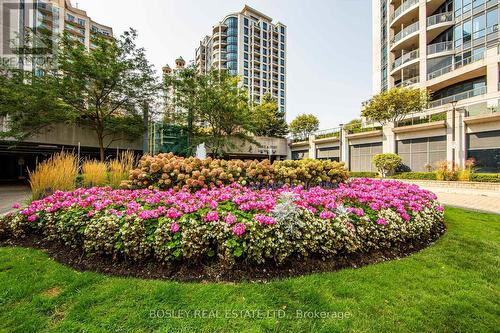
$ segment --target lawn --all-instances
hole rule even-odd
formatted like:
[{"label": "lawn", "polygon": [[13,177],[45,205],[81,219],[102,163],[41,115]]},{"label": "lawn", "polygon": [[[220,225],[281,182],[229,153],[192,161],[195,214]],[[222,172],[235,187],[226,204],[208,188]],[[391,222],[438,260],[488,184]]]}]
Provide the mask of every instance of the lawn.
[{"label": "lawn", "polygon": [[[500,267],[500,216],[447,208],[445,214],[448,232],[433,246],[407,258],[360,268],[287,279],[266,284],[254,283],[184,283],[111,277],[93,273],[80,273],[56,263],[41,251],[21,248],[0,248],[0,331],[17,332],[53,331],[58,332],[84,331],[89,332],[113,331],[210,332],[333,332],[342,331],[365,332],[459,332],[494,332],[500,327]],[[329,316],[325,319],[297,318],[297,311],[313,313]],[[171,314],[178,318],[166,318]],[[225,313],[232,310],[243,311]],[[260,318],[248,318],[253,315]]]}]

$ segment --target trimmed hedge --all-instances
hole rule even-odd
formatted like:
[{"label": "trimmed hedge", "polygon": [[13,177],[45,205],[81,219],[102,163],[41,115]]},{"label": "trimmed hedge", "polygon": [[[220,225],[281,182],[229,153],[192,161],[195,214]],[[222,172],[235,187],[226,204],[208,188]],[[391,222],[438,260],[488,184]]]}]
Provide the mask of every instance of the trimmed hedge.
[{"label": "trimmed hedge", "polygon": [[375,178],[378,176],[378,172],[356,172],[350,171],[349,174],[350,177],[355,178]]},{"label": "trimmed hedge", "polygon": [[436,180],[436,174],[433,172],[402,172],[391,176],[391,178],[396,179],[404,179],[423,180]]},{"label": "trimmed hedge", "polygon": [[491,173],[493,174],[481,173],[474,173],[472,174],[471,175],[471,181],[484,182],[493,182],[497,183],[500,182],[500,174],[496,173],[498,174]]}]

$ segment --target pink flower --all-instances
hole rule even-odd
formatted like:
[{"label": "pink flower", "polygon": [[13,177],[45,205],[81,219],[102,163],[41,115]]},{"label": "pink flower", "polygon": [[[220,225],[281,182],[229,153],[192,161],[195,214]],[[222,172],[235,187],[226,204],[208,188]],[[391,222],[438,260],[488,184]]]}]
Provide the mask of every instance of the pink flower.
[{"label": "pink flower", "polygon": [[166,217],[170,218],[171,219],[175,219],[180,217],[184,214],[183,213],[172,207],[168,209],[166,213]]},{"label": "pink flower", "polygon": [[228,224],[230,225],[236,222],[237,217],[234,215],[230,213],[229,213],[224,216],[224,221]]},{"label": "pink flower", "polygon": [[328,210],[323,210],[320,214],[320,218],[325,219],[332,219],[336,217],[335,213],[332,212]]},{"label": "pink flower", "polygon": [[33,222],[36,221],[37,217],[36,215],[30,215],[29,217],[28,215],[28,220],[29,222]]},{"label": "pink flower", "polygon": [[213,222],[219,220],[219,216],[217,211],[210,211],[205,215],[204,220],[207,222]]},{"label": "pink flower", "polygon": [[245,225],[242,223],[236,223],[232,228],[233,233],[237,236],[240,237],[245,231]]},{"label": "pink flower", "polygon": [[387,225],[388,223],[384,218],[380,218],[377,220],[377,224],[382,225]]},{"label": "pink flower", "polygon": [[254,214],[254,219],[261,224],[268,225],[277,223],[273,217],[267,216],[263,214],[256,214],[255,216]]},{"label": "pink flower", "polygon": [[178,232],[180,228],[178,223],[177,222],[173,222],[171,225],[170,230],[173,234],[174,233]]},{"label": "pink flower", "polygon": [[22,206],[20,204],[16,202],[17,203],[12,204],[11,208],[12,207],[14,209],[18,209]]}]

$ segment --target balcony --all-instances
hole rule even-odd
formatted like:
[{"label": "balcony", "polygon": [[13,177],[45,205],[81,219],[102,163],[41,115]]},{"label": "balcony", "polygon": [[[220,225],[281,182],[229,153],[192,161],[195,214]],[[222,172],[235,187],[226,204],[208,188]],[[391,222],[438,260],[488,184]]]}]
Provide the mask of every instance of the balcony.
[{"label": "balcony", "polygon": [[397,123],[395,127],[402,127],[418,125],[422,124],[426,124],[434,122],[443,121],[447,119],[447,112],[441,112],[439,113],[423,115],[416,115],[410,116],[410,118],[405,119],[398,122]]},{"label": "balcony", "polygon": [[427,18],[427,40],[432,40],[440,34],[449,28],[454,25],[455,21],[453,12],[444,12],[446,13],[441,13],[431,16]]},{"label": "balcony", "polygon": [[403,65],[419,58],[419,50],[417,49],[404,54],[395,60],[393,64],[392,63],[392,68],[393,72],[396,68],[397,69]]},{"label": "balcony", "polygon": [[467,65],[483,59],[484,59],[485,53],[486,52],[481,52],[483,53],[476,54],[470,57],[463,59],[459,62],[455,62],[447,66],[435,71],[428,74],[427,75],[427,79],[430,80],[436,78],[452,71],[458,69]]},{"label": "balcony", "polygon": [[487,91],[486,86],[482,86],[484,87],[480,87],[470,90],[466,91],[453,95],[449,96],[430,102],[429,106],[432,108],[439,107],[450,103],[454,101],[458,101],[478,96],[486,94]]},{"label": "balcony", "polygon": [[402,81],[395,85],[396,88],[406,87],[420,82],[419,77],[418,75],[411,78],[406,79]]},{"label": "balcony", "polygon": [[418,8],[418,4],[419,0],[407,0],[402,3],[399,7],[395,9],[394,13],[391,16],[391,26],[395,24],[401,17],[412,10]]},{"label": "balcony", "polygon": [[340,128],[338,127],[339,128],[328,129],[317,131],[314,133],[315,137],[315,140],[328,139],[335,139],[340,137]]},{"label": "balcony", "polygon": [[414,35],[418,36],[419,25],[418,21],[404,28],[393,37],[391,41],[391,49],[392,49],[403,41],[409,39],[410,36]]},{"label": "balcony", "polygon": [[444,52],[449,52],[453,53],[454,51],[454,46],[453,41],[445,41],[447,42],[443,42],[431,44],[427,46],[427,56],[430,58],[440,56],[442,56]]}]

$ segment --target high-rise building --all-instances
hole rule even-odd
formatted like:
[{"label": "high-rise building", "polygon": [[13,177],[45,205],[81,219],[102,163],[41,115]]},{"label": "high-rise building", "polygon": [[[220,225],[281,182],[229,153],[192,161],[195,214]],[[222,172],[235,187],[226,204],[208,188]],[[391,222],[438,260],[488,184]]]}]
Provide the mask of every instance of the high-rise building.
[{"label": "high-rise building", "polygon": [[403,161],[410,169],[420,171],[435,167],[436,162],[442,160],[463,167],[467,158],[474,158],[482,171],[500,170],[500,77],[499,0],[372,0],[373,28],[373,94],[396,87],[416,87],[428,90],[432,94],[429,108],[423,113],[408,116],[406,121],[385,127],[382,143],[384,152],[394,152],[403,156]]},{"label": "high-rise building", "polygon": [[195,65],[200,72],[205,73],[212,69],[227,70],[232,74],[240,76],[242,85],[248,89],[250,99],[257,103],[261,101],[262,97],[267,93],[271,94],[277,101],[281,111],[286,113],[286,47],[287,43],[286,26],[280,22],[274,23],[270,17],[246,5],[240,12],[227,15],[223,20],[212,27],[211,35],[207,36],[201,41],[195,53]]}]

